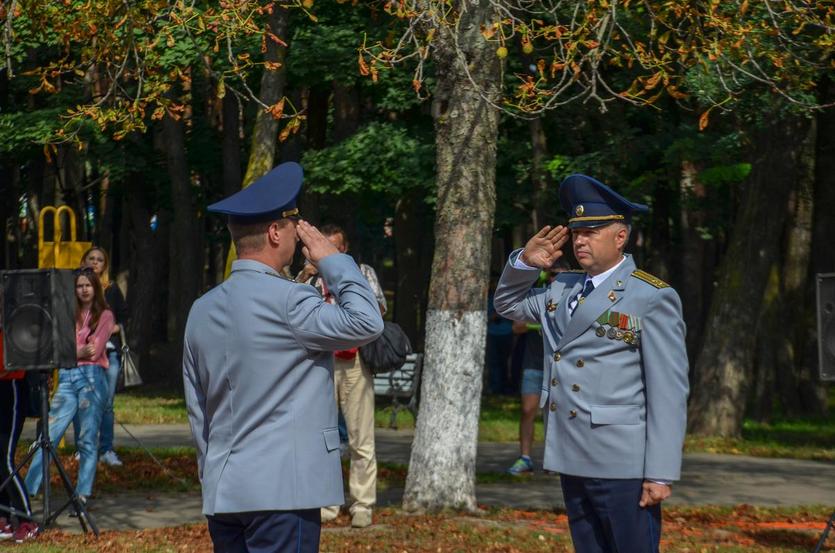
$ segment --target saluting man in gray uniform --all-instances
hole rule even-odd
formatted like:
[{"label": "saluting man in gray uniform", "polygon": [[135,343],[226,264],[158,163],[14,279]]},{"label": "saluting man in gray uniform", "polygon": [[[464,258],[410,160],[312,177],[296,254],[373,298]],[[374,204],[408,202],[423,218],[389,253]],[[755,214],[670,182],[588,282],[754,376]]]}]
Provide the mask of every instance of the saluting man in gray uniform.
[{"label": "saluting man in gray uniform", "polygon": [[[631,214],[649,211],[647,206],[631,202],[600,182],[584,175],[571,175],[560,186],[561,204],[569,216],[569,226],[545,227],[521,249],[512,253],[500,280],[494,301],[497,311],[509,319],[541,324],[546,354],[540,404],[545,410],[545,469],[559,473],[574,546],[579,553],[658,551],[661,529],[660,503],[670,495],[672,482],[679,479],[686,419],[688,364],[680,300],[676,292],[660,279],[637,269],[631,255],[623,253],[631,230]],[[561,248],[570,237],[574,253],[583,271],[561,272],[547,289],[530,289],[542,269],[548,269],[562,254]]]},{"label": "saluting man in gray uniform", "polygon": [[[197,446],[198,467],[203,493],[203,509],[216,552],[318,552],[320,531],[320,508],[344,502],[333,378],[333,352],[363,345],[381,335],[383,323],[375,296],[352,258],[339,252],[315,227],[299,219],[295,203],[304,177],[300,165],[286,162],[238,193],[208,207],[209,211],[225,214],[238,256],[227,280],[198,299],[192,307],[186,326],[183,365],[186,403],[192,432]],[[336,300],[334,304],[325,303],[315,288],[283,278],[279,271],[292,261],[298,238],[303,242],[303,253],[318,270]]]}]

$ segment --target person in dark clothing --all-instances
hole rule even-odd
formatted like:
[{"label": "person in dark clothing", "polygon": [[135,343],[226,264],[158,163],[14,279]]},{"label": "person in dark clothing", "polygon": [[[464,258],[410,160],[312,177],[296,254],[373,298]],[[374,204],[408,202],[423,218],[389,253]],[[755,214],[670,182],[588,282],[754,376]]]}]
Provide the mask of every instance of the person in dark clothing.
[{"label": "person in dark clothing", "polygon": [[[113,406],[113,402],[117,385],[121,370],[121,329],[127,318],[128,312],[127,302],[118,286],[110,280],[109,273],[110,265],[109,256],[103,248],[95,246],[86,251],[81,259],[81,266],[91,268],[98,276],[104,290],[105,301],[114,315],[115,323],[110,339],[107,344],[107,354],[109,365],[106,376],[108,396],[104,400],[104,412],[101,423],[99,437],[99,460],[111,466],[122,466],[121,461],[113,448],[114,428],[115,420]],[[78,431],[78,417],[73,420],[74,430]]]},{"label": "person in dark clothing", "polygon": [[[0,318],[0,454],[3,458],[0,462],[0,483],[5,482],[15,469],[15,452],[24,423],[29,390],[22,371],[4,371],[2,318]],[[19,474],[15,474],[11,480],[0,492],[0,505],[11,512],[0,510],[0,540],[13,539],[18,542],[26,541],[35,537],[39,532],[38,526],[31,518],[31,507],[25,483]],[[0,287],[0,317],[2,316],[2,287]]]}]

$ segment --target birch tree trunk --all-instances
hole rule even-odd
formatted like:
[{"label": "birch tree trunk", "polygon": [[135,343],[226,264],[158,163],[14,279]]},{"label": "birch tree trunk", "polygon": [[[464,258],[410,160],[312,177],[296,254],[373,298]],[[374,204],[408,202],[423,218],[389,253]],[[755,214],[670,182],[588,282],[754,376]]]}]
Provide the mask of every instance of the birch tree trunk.
[{"label": "birch tree trunk", "polygon": [[697,434],[723,436],[740,436],[756,343],[756,329],[770,270],[776,258],[787,214],[786,205],[797,178],[797,145],[804,137],[804,122],[788,117],[755,134],[755,157],[751,174],[747,180],[727,251],[720,268],[717,289],[713,297],[707,322],[703,349],[697,360],[693,393],[688,415],[690,431]]},{"label": "birch tree trunk", "polygon": [[[499,62],[492,47],[480,36],[480,25],[488,25],[494,15],[490,3],[456,2],[454,8],[464,10],[457,28],[438,28],[435,56],[438,78],[432,109],[435,122],[438,196],[435,229],[436,242],[432,268],[426,326],[426,341],[421,401],[404,496],[404,509],[411,510],[452,508],[476,510],[475,473],[481,388],[486,330],[486,294],[488,286],[491,237],[495,207],[495,177],[496,145],[499,115],[480,94],[479,90],[496,97],[500,77]],[[469,79],[462,64],[467,63],[475,85]]]}]

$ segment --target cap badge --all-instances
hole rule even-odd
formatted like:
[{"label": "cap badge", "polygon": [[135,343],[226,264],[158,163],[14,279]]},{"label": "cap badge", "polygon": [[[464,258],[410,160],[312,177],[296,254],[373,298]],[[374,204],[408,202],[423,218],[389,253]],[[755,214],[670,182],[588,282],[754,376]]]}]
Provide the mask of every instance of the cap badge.
[{"label": "cap badge", "polygon": [[578,205],[575,209],[575,213],[577,217],[583,216],[584,212],[584,206],[582,205]]}]

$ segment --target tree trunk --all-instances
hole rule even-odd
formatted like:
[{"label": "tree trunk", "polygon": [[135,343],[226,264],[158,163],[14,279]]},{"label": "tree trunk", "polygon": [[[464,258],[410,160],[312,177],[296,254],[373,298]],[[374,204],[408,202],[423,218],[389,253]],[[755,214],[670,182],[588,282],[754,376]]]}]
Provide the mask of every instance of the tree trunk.
[{"label": "tree trunk", "polygon": [[201,221],[195,214],[197,212],[192,191],[190,173],[186,157],[184,122],[166,115],[162,121],[162,136],[168,176],[171,188],[171,197],[173,208],[169,270],[170,274],[169,303],[169,314],[174,318],[169,322],[171,333],[168,338],[177,348],[182,341],[186,321],[190,307],[199,294],[203,267]]},{"label": "tree trunk", "polygon": [[[812,236],[812,260],[805,304],[811,307],[805,315],[809,330],[804,348],[804,365],[809,384],[801,388],[803,406],[809,407],[808,412],[823,414],[827,411],[826,393],[827,387],[820,382],[818,367],[818,351],[816,323],[815,273],[835,273],[835,250],[832,246],[832,238],[835,234],[835,187],[835,110],[828,109],[818,112],[816,121],[817,133],[815,149],[814,184],[814,206]],[[829,103],[835,101],[835,85],[830,77],[824,77],[819,85],[820,93],[819,103]]]},{"label": "tree trunk", "polygon": [[779,263],[775,263],[771,271],[772,276],[767,287],[756,332],[757,339],[752,372],[750,391],[747,403],[746,411],[752,419],[762,422],[767,422],[772,419],[775,394],[778,386],[783,385],[776,381],[779,376],[778,364],[775,358],[776,348],[773,338],[781,335],[784,327],[781,320],[779,293],[779,284],[777,277],[779,270]]},{"label": "tree trunk", "polygon": [[548,155],[547,139],[542,118],[538,117],[530,120],[529,125],[532,151],[531,168],[531,179],[533,187],[533,207],[531,221],[535,233],[545,225],[545,221],[549,220],[549,211],[546,199],[547,193],[550,187],[550,177],[545,167],[545,161]]},{"label": "tree trunk", "polygon": [[[784,264],[781,273],[783,278],[780,298],[780,325],[784,331],[770,337],[775,349],[777,383],[785,415],[793,418],[809,412],[820,412],[820,405],[806,405],[810,387],[814,388],[809,369],[804,362],[804,352],[809,334],[815,334],[812,330],[814,319],[807,316],[809,310],[806,302],[811,255],[814,176],[814,151],[817,126],[813,124],[806,140],[800,146],[800,176],[790,198]],[[825,410],[825,395],[823,406]]]},{"label": "tree trunk", "polygon": [[423,200],[425,192],[421,190],[408,191],[396,204],[393,233],[395,244],[396,268],[396,285],[394,313],[395,320],[409,337],[415,351],[421,351],[423,339],[422,333],[428,284],[427,275],[429,271],[424,272],[421,268],[427,265],[425,259],[431,255],[431,243],[427,244],[424,238],[428,224],[427,208]]},{"label": "tree trunk", "polygon": [[[268,111],[258,108],[253,130],[251,146],[246,170],[241,187],[244,188],[268,172],[273,168],[275,160],[279,123]],[[266,62],[280,63],[281,67],[275,71],[265,70],[262,75],[259,94],[261,102],[269,106],[275,105],[284,95],[287,74],[285,62],[288,48],[277,44],[271,40],[266,40],[267,50],[264,57]],[[289,15],[288,10],[276,5],[269,17],[269,28],[272,33],[289,43],[288,27]],[[236,256],[234,245],[231,245],[227,256],[225,274],[229,274],[232,262]]]},{"label": "tree trunk", "polygon": [[649,271],[666,281],[673,281],[671,268],[673,232],[670,223],[676,215],[673,211],[673,206],[677,205],[675,195],[678,191],[673,187],[668,186],[663,182],[656,182],[653,188],[653,210],[651,216],[651,225],[648,230],[649,238],[646,250],[647,257],[645,265]]},{"label": "tree trunk", "polygon": [[696,378],[689,410],[689,426],[691,432],[704,435],[739,436],[741,432],[745,403],[756,343],[757,322],[770,270],[777,256],[786,215],[786,202],[797,178],[797,143],[805,136],[804,123],[797,119],[785,119],[756,134],[753,167],[745,187],[727,252],[721,265],[718,288],[713,297],[706,328],[705,345],[696,363]]},{"label": "tree trunk", "polygon": [[223,99],[222,161],[223,177],[223,190],[224,196],[231,195],[241,188],[242,177],[239,105],[237,100],[233,94],[226,94]]},{"label": "tree trunk", "polygon": [[355,84],[347,85],[338,81],[334,81],[333,86],[334,119],[333,132],[334,142],[338,143],[354,134],[359,126],[359,118],[360,114],[359,103],[359,95]]},{"label": "tree trunk", "polygon": [[[276,146],[279,123],[271,114],[260,107],[257,112],[253,132],[250,153],[246,171],[242,187],[246,187],[272,169],[274,164]],[[284,95],[284,91],[286,80],[286,70],[285,63],[287,48],[277,44],[271,40],[267,40],[267,51],[265,55],[265,62],[281,63],[281,68],[276,71],[265,70],[262,76],[259,94],[260,101],[269,106],[276,104]],[[287,9],[276,6],[269,18],[270,31],[284,41],[289,43],[288,26],[289,14]]]},{"label": "tree trunk", "polygon": [[149,220],[154,212],[152,199],[153,191],[149,189],[141,174],[130,174],[128,178],[128,196],[126,202],[130,224],[129,255],[130,263],[127,301],[130,313],[127,334],[131,348],[140,355],[140,368],[144,379],[148,381],[167,379],[165,373],[170,373],[170,367],[156,367],[150,363],[150,348],[154,338],[154,322],[163,302],[161,295],[163,262],[168,250],[168,224],[161,221],[155,233],[150,229]]},{"label": "tree trunk", "polygon": [[[230,196],[242,187],[242,158],[241,154],[240,121],[239,103],[233,94],[227,94],[223,97],[222,114],[223,127],[222,132],[222,149],[223,193],[224,197]],[[222,280],[226,260],[229,254],[230,244],[225,243],[216,250],[216,255],[220,257],[214,261],[215,271],[214,281]]]},{"label": "tree trunk", "polygon": [[[118,201],[110,189],[110,181],[107,175],[103,175],[99,188],[100,192],[99,211],[98,238],[96,242],[108,252],[111,260],[111,269],[114,265],[114,260],[118,246],[114,246],[114,236],[118,229],[116,225],[117,221],[115,212]],[[115,273],[111,273],[111,277],[115,278]]]},{"label": "tree trunk", "polygon": [[436,40],[437,87],[434,91],[433,114],[435,120],[438,197],[435,230],[436,242],[430,283],[421,402],[404,495],[404,508],[411,510],[451,508],[475,510],[475,468],[486,329],[486,299],[489,275],[490,250],[496,198],[495,183],[496,146],[499,114],[485,101],[466,75],[459,56],[465,60],[478,87],[489,95],[498,97],[499,63],[492,46],[482,39],[480,28],[493,20],[494,14],[490,4],[456,2],[462,11],[460,24],[454,28],[440,28]]},{"label": "tree trunk", "polygon": [[306,140],[305,145],[307,149],[314,150],[318,150],[322,149],[326,146],[327,136],[327,125],[329,100],[331,95],[331,90],[322,86],[315,86],[308,90],[306,110],[308,115],[306,122]]},{"label": "tree trunk", "polygon": [[681,166],[680,190],[683,207],[680,212],[682,235],[682,278],[680,290],[687,333],[686,341],[689,359],[695,359],[703,329],[705,312],[704,270],[713,270],[705,262],[705,242],[698,229],[704,225],[704,213],[701,207],[705,194],[705,187],[698,179],[699,167],[689,160],[683,160]]}]

